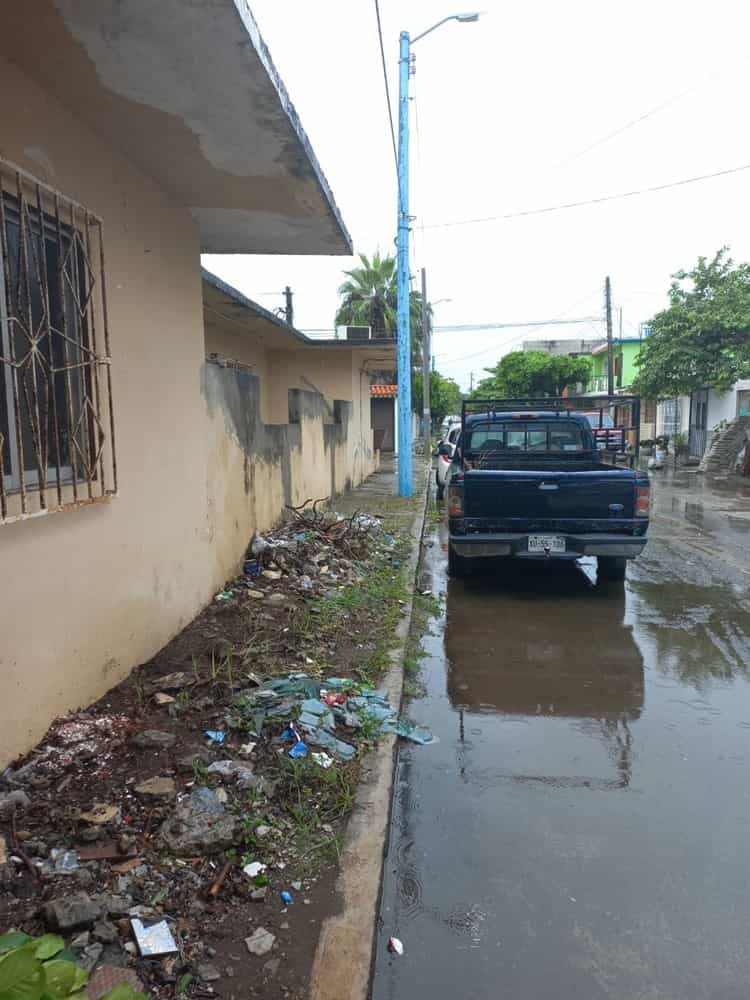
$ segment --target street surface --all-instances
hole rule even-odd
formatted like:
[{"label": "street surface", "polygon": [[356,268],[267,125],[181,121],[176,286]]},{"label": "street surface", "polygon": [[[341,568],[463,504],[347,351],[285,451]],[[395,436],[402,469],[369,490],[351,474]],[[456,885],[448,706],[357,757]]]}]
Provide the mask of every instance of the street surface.
[{"label": "street surface", "polygon": [[[427,540],[423,587],[448,598],[425,641],[424,698],[413,701],[409,714],[440,737],[438,745],[400,747],[372,997],[376,1000],[449,1000],[500,997],[528,1000],[747,1000],[750,989],[750,486],[709,487],[694,474],[656,473],[650,541],[641,559],[629,566],[626,586],[596,586],[592,566],[515,564],[508,571],[446,584],[443,526]],[[386,944],[392,934],[403,941],[404,957],[389,955]]]}]

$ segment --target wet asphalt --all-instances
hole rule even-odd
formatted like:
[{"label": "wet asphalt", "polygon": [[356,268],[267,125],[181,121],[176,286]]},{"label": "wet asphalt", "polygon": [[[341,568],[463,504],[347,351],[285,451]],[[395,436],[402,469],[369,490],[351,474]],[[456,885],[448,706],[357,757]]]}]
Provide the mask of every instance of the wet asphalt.
[{"label": "wet asphalt", "polygon": [[[596,584],[595,564],[514,564],[463,582],[445,580],[445,528],[434,524],[426,536],[422,585],[441,599],[441,612],[424,639],[423,697],[411,702],[410,717],[431,727],[441,742],[424,748],[402,743],[399,753],[372,992],[373,1000],[451,1000],[496,997],[567,1000],[698,1000],[746,1000],[750,995],[750,485],[707,484],[692,474],[655,476],[650,542],[642,557],[629,567],[625,586]],[[404,942],[404,957],[389,955],[386,942],[392,934]]]}]

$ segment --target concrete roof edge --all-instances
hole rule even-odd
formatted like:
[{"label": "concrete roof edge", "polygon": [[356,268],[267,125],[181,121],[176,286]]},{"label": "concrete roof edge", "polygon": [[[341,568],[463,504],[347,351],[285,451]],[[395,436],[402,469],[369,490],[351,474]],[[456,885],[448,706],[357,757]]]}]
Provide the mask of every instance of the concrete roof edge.
[{"label": "concrete roof edge", "polygon": [[371,349],[376,346],[381,347],[395,346],[395,339],[385,339],[362,341],[352,341],[337,339],[314,339],[307,336],[296,328],[287,323],[275,314],[247,297],[238,290],[205,268],[201,267],[202,280],[207,284],[231,299],[237,304],[259,316],[284,331],[292,335],[306,347],[330,347],[354,349]]},{"label": "concrete roof edge", "polygon": [[246,0],[234,0],[234,4],[272,84],[277,92],[280,103],[307,156],[323,195],[328,203],[344,241],[348,249],[341,251],[341,255],[350,255],[354,253],[353,242],[334,197],[332,190],[314,151],[299,116],[279,73],[274,64],[268,48],[261,34],[258,26]]}]

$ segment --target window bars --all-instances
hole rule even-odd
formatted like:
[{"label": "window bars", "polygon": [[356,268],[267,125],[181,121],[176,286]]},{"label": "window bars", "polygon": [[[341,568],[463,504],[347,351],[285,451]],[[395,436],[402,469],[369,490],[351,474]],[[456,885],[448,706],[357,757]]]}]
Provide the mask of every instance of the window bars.
[{"label": "window bars", "polygon": [[109,499],[117,490],[114,422],[101,219],[83,207],[0,158],[0,524]]}]

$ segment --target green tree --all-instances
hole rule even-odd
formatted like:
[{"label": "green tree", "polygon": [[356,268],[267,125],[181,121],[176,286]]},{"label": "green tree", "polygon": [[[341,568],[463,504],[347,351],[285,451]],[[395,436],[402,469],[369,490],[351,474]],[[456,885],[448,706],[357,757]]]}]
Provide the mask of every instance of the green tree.
[{"label": "green tree", "polygon": [[670,305],[651,320],[653,332],[644,340],[636,363],[639,369],[635,389],[645,398],[661,398],[677,396],[705,386],[712,386],[720,391],[727,391],[738,379],[750,377],[750,263],[735,264],[724,246],[711,260],[700,256],[694,270],[674,273],[669,293]]},{"label": "green tree", "polygon": [[[446,415],[460,413],[461,409],[462,394],[458,384],[453,380],[445,377],[434,371],[430,371],[430,406],[432,421],[439,424]],[[415,371],[412,382],[412,407],[415,413],[422,413],[423,404],[423,376],[422,371]]]},{"label": "green tree", "polygon": [[484,369],[489,375],[480,381],[473,394],[476,398],[490,396],[512,398],[558,396],[567,388],[572,388],[580,383],[585,385],[591,377],[592,365],[591,359],[585,356],[551,355],[543,351],[516,351],[506,355],[493,367]]},{"label": "green tree", "polygon": [[[370,326],[375,334],[389,334],[395,337],[397,326],[397,303],[396,262],[394,257],[388,255],[381,257],[378,250],[370,259],[364,254],[359,255],[361,266],[344,272],[347,280],[342,283],[338,290],[341,301],[335,317],[335,325],[361,325]],[[421,364],[422,326],[422,297],[420,292],[411,291],[409,303],[412,364]],[[432,308],[428,303],[428,317],[432,316]]]}]

